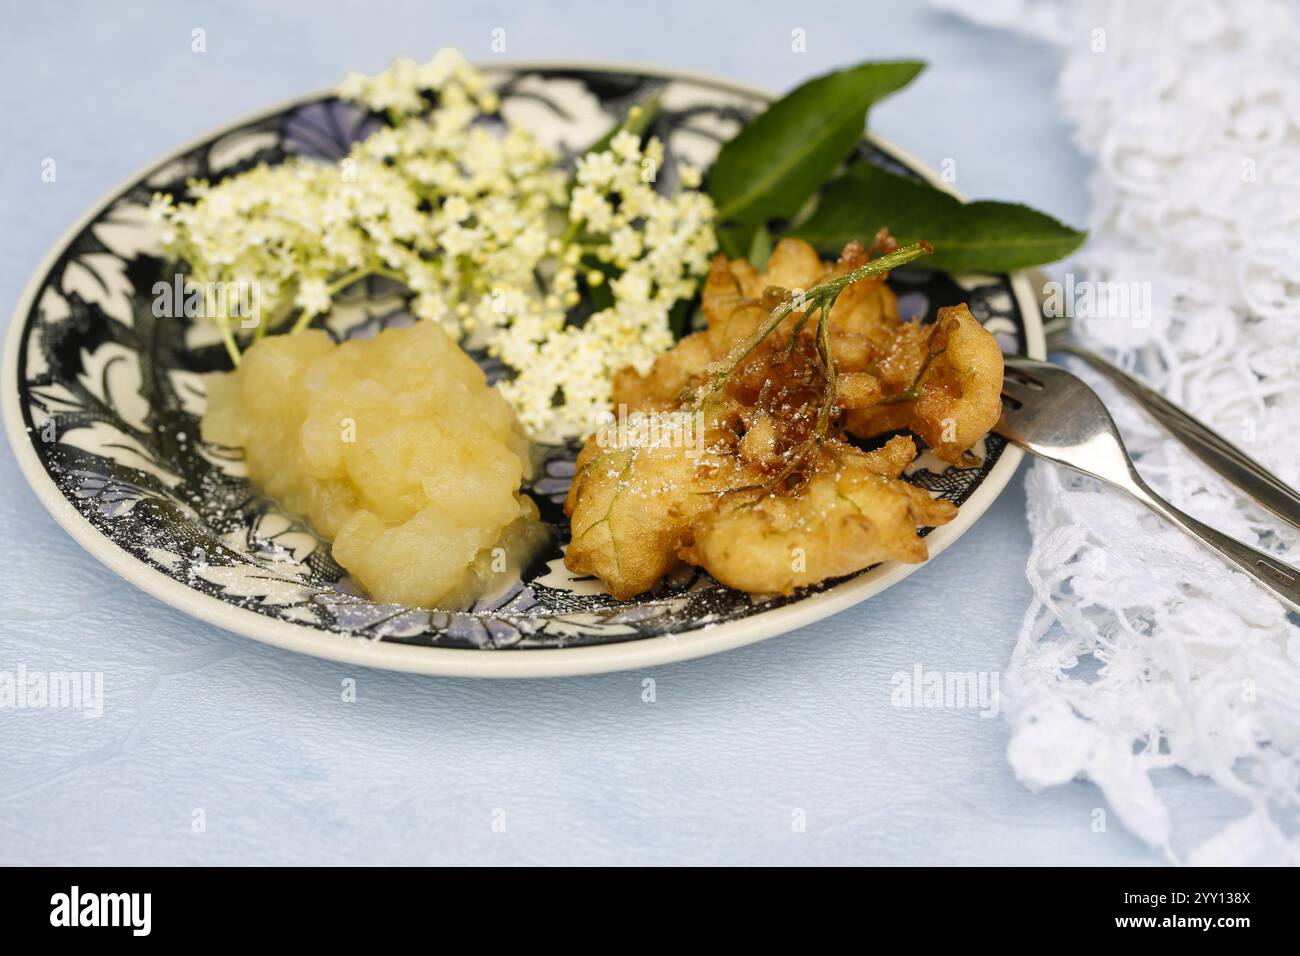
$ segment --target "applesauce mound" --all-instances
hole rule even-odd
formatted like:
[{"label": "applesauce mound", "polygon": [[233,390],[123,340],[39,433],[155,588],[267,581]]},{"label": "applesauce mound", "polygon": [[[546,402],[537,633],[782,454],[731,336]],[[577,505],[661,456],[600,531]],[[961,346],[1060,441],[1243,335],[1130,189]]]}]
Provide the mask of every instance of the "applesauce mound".
[{"label": "applesauce mound", "polygon": [[503,570],[521,565],[546,536],[535,505],[519,488],[530,469],[528,445],[509,406],[476,364],[434,323],[425,321],[409,327],[387,329],[371,339],[334,343],[324,331],[268,336],[247,349],[237,370],[208,377],[208,407],[201,424],[205,440],[243,449],[250,479],[289,511],[305,517],[319,535],[333,540],[333,556],[375,600],[417,607],[461,608],[489,589]]}]

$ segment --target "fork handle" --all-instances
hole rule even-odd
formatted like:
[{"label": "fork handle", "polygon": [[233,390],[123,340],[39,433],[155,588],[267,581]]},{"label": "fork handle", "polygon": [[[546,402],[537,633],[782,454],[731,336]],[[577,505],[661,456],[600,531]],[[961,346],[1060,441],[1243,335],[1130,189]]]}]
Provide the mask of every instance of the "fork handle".
[{"label": "fork handle", "polygon": [[1052,350],[1066,352],[1085,361],[1120,387],[1141,405],[1205,464],[1275,516],[1300,530],[1300,495],[1266,469],[1224,438],[1103,357],[1068,342],[1052,342]]},{"label": "fork handle", "polygon": [[1208,526],[1177,508],[1151,490],[1134,471],[1132,486],[1121,486],[1155,511],[1239,568],[1276,597],[1293,612],[1300,613],[1300,572],[1270,556]]}]

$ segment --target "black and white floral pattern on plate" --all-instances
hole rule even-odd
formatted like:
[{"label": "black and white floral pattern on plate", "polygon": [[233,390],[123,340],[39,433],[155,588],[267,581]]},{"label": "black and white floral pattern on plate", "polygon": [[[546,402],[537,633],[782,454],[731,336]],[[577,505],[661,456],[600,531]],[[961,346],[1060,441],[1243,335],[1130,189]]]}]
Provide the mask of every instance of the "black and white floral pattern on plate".
[{"label": "black and white floral pattern on plate", "polygon": [[[763,602],[719,585],[702,572],[686,570],[656,592],[628,602],[615,601],[590,579],[575,579],[561,563],[568,528],[560,507],[573,475],[575,447],[547,448],[528,488],[554,532],[554,546],[494,594],[466,612],[428,611],[372,602],[358,591],[310,528],[249,487],[239,459],[200,440],[199,423],[205,400],[202,374],[230,367],[213,327],[199,320],[154,317],[152,287],[176,270],[159,258],[146,208],[155,190],[183,197],[190,176],[219,180],[263,162],[276,164],[293,155],[334,162],[382,121],[328,96],[294,106],[225,131],[163,163],[116,196],[54,259],[20,333],[18,380],[22,413],[34,450],[63,496],[95,529],[139,561],[210,597],[286,622],[385,642],[451,648],[541,648],[617,642],[688,632],[762,613],[834,584]],[[706,167],[719,146],[763,105],[758,97],[711,82],[592,70],[510,70],[489,73],[500,90],[504,120],[526,126],[562,155],[575,156],[637,101],[657,94],[663,103],[652,130],[665,141],[667,155],[660,186],[671,188],[682,160]],[[1024,324],[1007,276],[953,277],[916,267],[891,276],[904,315],[932,315],[938,307],[965,301],[1008,350],[1024,351]],[[363,335],[410,321],[399,287],[379,279],[356,286],[325,323],[335,337]],[[956,470],[925,454],[909,470],[909,480],[959,504],[968,499],[1005,450],[1001,439],[989,437],[980,469]],[[906,169],[897,159],[865,141],[854,160]],[[476,356],[494,380],[504,371],[484,356]]]}]

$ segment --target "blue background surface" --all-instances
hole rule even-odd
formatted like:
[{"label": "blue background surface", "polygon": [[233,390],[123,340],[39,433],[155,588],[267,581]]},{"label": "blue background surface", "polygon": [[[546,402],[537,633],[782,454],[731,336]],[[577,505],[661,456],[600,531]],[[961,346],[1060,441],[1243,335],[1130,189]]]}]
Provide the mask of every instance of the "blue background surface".
[{"label": "blue background surface", "polygon": [[[0,710],[0,863],[1159,863],[1162,859],[1111,822],[1102,833],[1092,827],[1101,794],[1083,782],[1035,795],[1016,784],[1005,760],[1006,724],[971,710],[892,707],[892,674],[914,668],[999,672],[1006,663],[1029,595],[1023,569],[1029,545],[1021,475],[968,535],[923,570],[869,602],[818,625],[721,656],[647,671],[551,681],[503,682],[434,679],[345,667],[276,650],[197,622],[134,590],[82,551],[37,504],[7,451],[0,457],[0,670],[103,670],[105,715],[91,721],[70,710]],[[982,30],[914,3],[431,4],[399,3],[21,4],[5,0],[0,16],[0,309],[10,310],[44,253],[91,202],[163,152],[233,118],[336,82],[349,67],[374,72],[398,54],[424,59],[443,44],[487,60],[492,29],[506,29],[507,57],[621,60],[698,70],[782,92],[808,76],[867,58],[924,58],[931,66],[909,90],[873,111],[871,127],[934,166],[956,159],[957,184],[968,196],[1024,201],[1080,226],[1086,218],[1085,167],[1053,105],[1055,54],[1014,37]],[[1189,840],[1202,838],[1234,814],[1194,780],[1169,780]],[[192,29],[206,29],[207,53],[191,52]],[[791,52],[791,30],[806,30],[807,53]],[[41,161],[57,160],[57,182],[41,182]],[[356,703],[341,700],[346,679],[356,680]],[[645,678],[655,680],[655,702],[642,701]]]}]

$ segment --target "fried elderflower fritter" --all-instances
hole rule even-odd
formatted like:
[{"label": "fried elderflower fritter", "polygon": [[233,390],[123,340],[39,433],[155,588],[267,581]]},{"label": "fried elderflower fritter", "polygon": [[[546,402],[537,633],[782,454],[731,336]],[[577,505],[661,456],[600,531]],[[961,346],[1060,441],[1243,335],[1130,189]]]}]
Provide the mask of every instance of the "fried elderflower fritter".
[{"label": "fried elderflower fritter", "polygon": [[743,591],[787,594],[797,588],[848,574],[888,559],[921,562],[928,556],[924,540],[916,534],[917,527],[942,525],[956,516],[957,507],[897,478],[917,453],[911,437],[896,436],[880,449],[867,453],[834,439],[819,446],[816,465],[807,483],[794,494],[729,495],[692,522],[679,553],[683,560],[702,567],[723,584]]},{"label": "fried elderflower fritter", "polygon": [[981,461],[969,451],[996,424],[1001,414],[1003,355],[995,338],[974,318],[965,304],[939,309],[934,324],[901,323],[895,349],[886,353],[883,361],[906,367],[912,383],[901,388],[898,380],[882,384],[881,398],[876,404],[850,409],[844,423],[847,432],[864,438],[906,427],[923,439],[937,457],[949,463],[970,467]]},{"label": "fried elderflower fritter", "polygon": [[597,576],[621,600],[646,592],[684,562],[702,567],[722,583],[753,593],[784,593],[887,560],[920,562],[928,555],[917,528],[941,525],[955,517],[957,508],[900,479],[917,452],[913,438],[897,435],[875,451],[862,451],[847,441],[847,432],[864,438],[909,427],[946,461],[970,464],[970,452],[1000,415],[1001,355],[996,342],[962,306],[941,310],[937,323],[903,322],[886,280],[888,268],[921,254],[919,247],[899,250],[883,230],[869,251],[851,243],[836,262],[824,263],[810,245],[794,239],[778,242],[763,273],[745,261],[716,257],[702,293],[702,310],[707,325],[658,358],[646,376],[627,368],[614,379],[614,399],[622,414],[661,428],[628,428],[626,417],[590,437],[581,453],[566,505],[573,531],[565,562],[570,571]]}]

